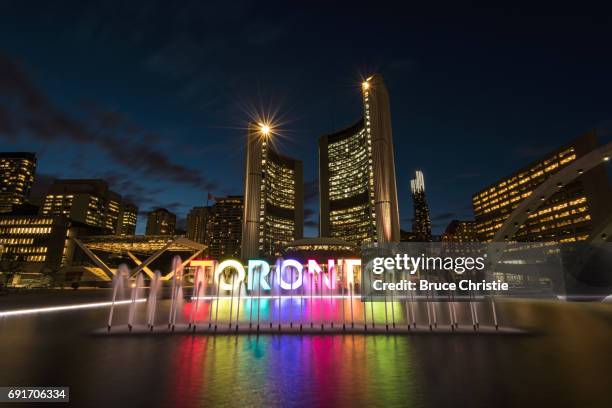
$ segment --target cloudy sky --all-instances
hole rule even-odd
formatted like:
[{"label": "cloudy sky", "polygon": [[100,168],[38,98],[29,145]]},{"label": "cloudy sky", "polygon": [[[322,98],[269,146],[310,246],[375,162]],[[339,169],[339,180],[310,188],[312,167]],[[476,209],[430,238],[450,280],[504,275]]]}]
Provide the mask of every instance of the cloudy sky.
[{"label": "cloudy sky", "polygon": [[295,6],[238,1],[124,2],[38,2],[1,0],[0,5],[0,150],[37,152],[39,160],[37,189],[43,189],[54,178],[105,178],[114,189],[146,211],[164,205],[183,218],[191,207],[205,203],[207,191],[218,196],[242,193],[245,128],[254,113],[275,114],[282,133],[277,146],[284,153],[304,160],[306,192],[306,235],[317,235],[317,141],[320,135],[353,123],[360,115],[359,78],[377,72],[382,74],[390,92],[402,227],[409,230],[412,213],[409,181],[415,169],[423,169],[435,232],[441,232],[452,218],[471,218],[470,194],[587,130],[599,128],[602,140],[609,140],[612,127],[612,14],[610,10],[555,6],[494,8],[489,1],[479,6],[387,7],[381,2],[330,7],[324,3],[309,2]]}]

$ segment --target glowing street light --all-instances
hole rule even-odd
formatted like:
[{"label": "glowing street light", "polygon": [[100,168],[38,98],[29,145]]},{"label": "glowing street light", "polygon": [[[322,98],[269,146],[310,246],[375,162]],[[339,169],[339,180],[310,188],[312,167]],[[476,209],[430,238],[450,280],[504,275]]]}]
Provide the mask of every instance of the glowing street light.
[{"label": "glowing street light", "polygon": [[370,86],[369,82],[367,80],[362,83],[362,87],[364,90],[368,90]]},{"label": "glowing street light", "polygon": [[272,130],[272,126],[266,122],[261,122],[257,125],[259,125],[259,131],[262,136],[267,138],[272,135],[273,131]]},{"label": "glowing street light", "polygon": [[266,136],[270,134],[270,126],[263,124],[261,126],[261,130],[262,134],[266,135]]}]

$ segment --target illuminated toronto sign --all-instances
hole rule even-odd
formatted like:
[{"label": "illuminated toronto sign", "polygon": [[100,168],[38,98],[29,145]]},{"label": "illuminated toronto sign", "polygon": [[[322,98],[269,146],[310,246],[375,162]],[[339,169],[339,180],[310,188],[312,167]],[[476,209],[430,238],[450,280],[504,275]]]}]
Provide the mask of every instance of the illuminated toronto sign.
[{"label": "illuminated toronto sign", "polygon": [[[190,266],[196,268],[196,275],[202,276],[199,271],[213,270],[213,282],[219,286],[219,290],[232,291],[246,284],[246,290],[251,291],[256,288],[263,290],[271,290],[271,282],[275,282],[281,289],[294,291],[302,287],[304,283],[304,274],[306,273],[312,278],[319,279],[321,284],[332,290],[336,289],[336,283],[338,276],[349,286],[354,285],[354,274],[359,271],[361,264],[361,259],[329,259],[326,265],[322,265],[314,260],[309,260],[305,264],[293,259],[278,259],[275,264],[271,264],[264,260],[256,259],[249,260],[246,266],[239,261],[234,259],[229,259],[219,262],[212,260],[190,260]],[[231,281],[221,278],[225,271],[229,271],[232,275]]]}]

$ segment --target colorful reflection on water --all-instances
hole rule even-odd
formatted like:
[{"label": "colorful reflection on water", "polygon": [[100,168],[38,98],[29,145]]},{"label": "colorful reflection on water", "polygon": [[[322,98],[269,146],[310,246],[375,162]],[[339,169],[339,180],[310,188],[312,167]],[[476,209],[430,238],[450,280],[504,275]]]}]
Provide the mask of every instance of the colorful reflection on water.
[{"label": "colorful reflection on water", "polygon": [[[382,338],[359,336],[344,337],[334,336],[268,336],[235,338],[225,336],[221,337],[185,337],[180,340],[170,369],[177,374],[168,388],[169,392],[165,401],[168,405],[187,406],[195,401],[211,403],[223,401],[229,406],[263,406],[273,401],[276,406],[346,406],[355,401],[374,406],[382,405],[391,406],[418,404],[420,396],[412,355],[405,339]],[[401,384],[401,389],[394,389],[396,384]],[[403,361],[398,364],[398,357]]]},{"label": "colorful reflection on water", "polygon": [[[0,385],[70,385],[73,405],[89,407],[138,406],[156,407],[249,406],[416,406],[609,406],[609,340],[612,336],[612,309],[610,305],[572,304],[545,302],[500,304],[500,311],[509,322],[519,322],[536,333],[528,336],[447,335],[436,334],[363,336],[228,335],[210,336],[182,334],[166,335],[99,336],[90,334],[105,321],[107,310],[83,310],[0,319]],[[384,303],[375,304],[374,315],[384,321]],[[168,317],[169,301],[161,301],[159,315]],[[251,309],[243,304],[239,319],[244,322]],[[276,304],[269,300],[265,315],[274,315]],[[118,321],[126,322],[127,309],[118,310]],[[187,303],[181,313],[183,319],[190,315]],[[229,310],[230,306],[219,303],[219,310]],[[138,320],[144,319],[144,310],[139,310]],[[315,316],[330,312],[323,308]],[[205,316],[211,311],[205,308],[201,312]],[[343,315],[334,314],[337,322]]]}]

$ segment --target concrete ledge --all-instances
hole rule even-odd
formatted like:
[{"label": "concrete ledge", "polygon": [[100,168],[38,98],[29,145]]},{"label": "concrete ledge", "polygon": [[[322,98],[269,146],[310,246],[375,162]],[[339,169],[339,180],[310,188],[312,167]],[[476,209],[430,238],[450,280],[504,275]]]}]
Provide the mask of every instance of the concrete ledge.
[{"label": "concrete ledge", "polygon": [[311,328],[310,323],[301,325],[293,323],[293,326],[286,324],[281,325],[265,323],[259,325],[259,331],[255,323],[250,328],[248,323],[230,327],[226,324],[218,325],[216,329],[214,323],[209,327],[207,322],[194,327],[183,324],[176,325],[173,330],[166,325],[159,325],[151,329],[143,325],[133,326],[131,332],[125,324],[114,327],[109,331],[105,328],[96,330],[91,334],[99,336],[161,335],[255,335],[259,334],[266,335],[351,335],[355,334],[364,335],[492,335],[523,335],[531,333],[520,329],[507,327],[481,326],[475,329],[472,325],[464,325],[451,329],[449,325],[430,328],[428,325],[411,326],[409,330],[405,324],[394,328],[391,324],[387,327],[383,324],[376,324],[374,328],[370,323],[367,327],[362,324],[351,327],[350,323],[345,326],[335,323],[333,327],[329,324],[323,325],[314,323]]}]

